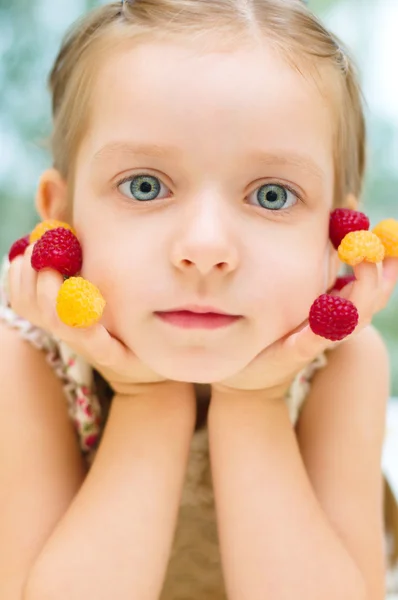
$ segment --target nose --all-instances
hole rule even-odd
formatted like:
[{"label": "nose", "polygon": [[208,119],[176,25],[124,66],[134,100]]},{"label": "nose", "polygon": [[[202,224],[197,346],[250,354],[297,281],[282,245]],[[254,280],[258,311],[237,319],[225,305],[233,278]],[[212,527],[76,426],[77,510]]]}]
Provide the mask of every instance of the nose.
[{"label": "nose", "polygon": [[233,231],[230,212],[219,198],[213,197],[197,197],[185,211],[183,215],[172,244],[171,259],[173,265],[183,272],[196,272],[203,276],[215,272],[226,274],[233,272],[237,267],[239,262],[238,255],[239,255],[237,239]]}]

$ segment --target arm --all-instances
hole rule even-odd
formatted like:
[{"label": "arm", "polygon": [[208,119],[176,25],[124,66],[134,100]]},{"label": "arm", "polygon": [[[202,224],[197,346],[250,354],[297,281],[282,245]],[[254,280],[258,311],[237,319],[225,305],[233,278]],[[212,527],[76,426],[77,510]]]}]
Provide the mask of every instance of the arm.
[{"label": "arm", "polygon": [[223,565],[230,600],[243,598],[253,600],[268,598],[319,600],[383,600],[384,592],[381,453],[384,433],[386,403],[389,391],[388,361],[384,347],[373,330],[369,328],[331,352],[329,366],[318,375],[300,421],[296,438],[284,401],[270,400],[256,392],[242,392],[241,398],[217,397],[212,399],[209,418],[210,447]]},{"label": "arm", "polygon": [[77,492],[85,476],[85,470],[73,425],[68,417],[66,403],[61,383],[44,359],[42,354],[20,338],[17,333],[0,323],[0,377],[1,385],[0,408],[0,599],[5,600],[20,600],[25,579],[45,542]]},{"label": "arm", "polygon": [[149,392],[130,397],[116,396],[113,402],[107,426],[95,461],[79,493],[42,552],[29,578],[24,600],[82,600],[87,598],[128,600],[135,598],[142,600],[154,600],[158,598],[162,587],[174,533],[195,418],[194,393],[185,385],[167,382],[147,386]]}]

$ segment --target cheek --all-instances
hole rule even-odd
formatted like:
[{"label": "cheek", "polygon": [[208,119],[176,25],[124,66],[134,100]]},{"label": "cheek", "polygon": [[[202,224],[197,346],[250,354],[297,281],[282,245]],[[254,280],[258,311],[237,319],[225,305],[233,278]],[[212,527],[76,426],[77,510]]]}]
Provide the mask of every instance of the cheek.
[{"label": "cheek", "polygon": [[327,287],[328,261],[327,247],[322,249],[319,255],[311,254],[304,258],[303,255],[287,256],[282,262],[281,271],[278,275],[277,280],[276,287],[279,292],[280,296],[285,298],[290,296],[290,301],[293,297],[296,300],[305,299],[321,292]]},{"label": "cheek", "polygon": [[[148,280],[148,270],[144,263],[140,245],[135,243],[131,238],[125,241],[119,235],[116,240],[109,237],[104,243],[94,235],[86,236],[83,247],[83,254],[84,258],[82,276],[95,283],[109,300],[128,296],[133,302],[140,290],[147,287]],[[150,257],[146,254],[145,261],[149,261]]]},{"label": "cheek", "polygon": [[327,290],[329,263],[329,247],[328,240],[321,236],[317,239],[313,237],[307,239],[303,237],[297,240],[290,238],[289,242],[279,249],[264,266],[261,281],[265,296],[263,293],[263,305],[268,307],[267,313],[275,317],[275,325],[278,329],[278,333],[287,331],[296,327],[307,318],[310,307],[315,299]]},{"label": "cheek", "polygon": [[[77,199],[75,203],[74,225],[83,249],[83,276],[91,281],[109,293],[115,292],[129,285],[129,281],[138,279],[142,270],[143,246],[150,252],[148,245],[148,235],[131,212],[117,208],[112,205],[111,199],[102,198],[98,199],[92,197],[82,189],[77,191]],[[84,198],[83,202],[79,198]]]},{"label": "cheek", "polygon": [[95,235],[91,234],[85,238],[83,250],[84,259],[83,263],[82,276],[92,282],[99,288],[107,303],[102,322],[109,331],[123,340],[123,331],[128,322],[130,327],[134,327],[137,317],[145,307],[145,300],[143,290],[148,290],[148,270],[143,263],[142,254],[131,240],[127,243],[120,237],[113,240],[109,237],[107,241],[102,244]]},{"label": "cheek", "polygon": [[119,311],[125,302],[124,298],[129,297],[130,310],[132,304],[137,301],[136,291],[146,287],[148,276],[143,261],[141,232],[135,230],[134,225],[128,222],[120,223],[115,219],[108,218],[104,219],[102,215],[91,220],[81,218],[75,220],[75,225],[83,250],[83,261],[82,276],[96,285],[106,299],[108,306],[107,314]]},{"label": "cheek", "polygon": [[163,308],[156,303],[161,301],[170,285],[165,279],[164,272],[165,271],[161,256],[156,255],[156,248],[148,244],[148,239],[154,239],[146,234],[143,239],[142,227],[135,232],[133,226],[127,224],[116,229],[118,236],[109,235],[103,240],[98,234],[100,230],[91,230],[83,237],[83,263],[82,276],[96,285],[100,290],[105,299],[107,304],[102,321],[103,325],[114,335],[123,340],[132,338],[135,342],[138,329],[142,324],[143,317],[157,307]]}]

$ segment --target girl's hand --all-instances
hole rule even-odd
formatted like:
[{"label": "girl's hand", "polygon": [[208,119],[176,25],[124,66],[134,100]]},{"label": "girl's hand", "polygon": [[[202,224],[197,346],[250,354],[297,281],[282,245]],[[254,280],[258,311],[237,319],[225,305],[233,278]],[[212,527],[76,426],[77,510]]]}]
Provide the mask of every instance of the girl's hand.
[{"label": "girl's hand", "polygon": [[31,267],[31,257],[33,249],[32,245],[27,248],[24,255],[16,258],[11,262],[8,279],[8,283],[11,306],[16,313],[36,326],[45,330],[64,342],[74,351],[81,356],[105,378],[117,394],[124,395],[131,395],[152,389],[153,385],[166,380],[140,362],[133,352],[116,339],[102,325],[97,324],[87,329],[74,329],[62,323],[58,317],[56,310],[56,299],[60,288],[63,282],[63,277],[57,272],[49,269],[38,273]]},{"label": "girl's hand", "polygon": [[[232,395],[243,390],[260,390],[267,392],[267,397],[278,399],[284,397],[296,375],[308,364],[324,351],[330,349],[344,341],[332,342],[313,333],[306,321],[293,331],[264,350],[241,372],[221,382],[212,385],[213,392]],[[348,285],[339,292],[334,294],[348,299],[357,307],[359,315],[359,323],[352,336],[356,334],[371,323],[373,316],[387,305],[398,279],[398,259],[389,258],[377,265],[366,262],[362,262],[353,269],[357,281]]]}]

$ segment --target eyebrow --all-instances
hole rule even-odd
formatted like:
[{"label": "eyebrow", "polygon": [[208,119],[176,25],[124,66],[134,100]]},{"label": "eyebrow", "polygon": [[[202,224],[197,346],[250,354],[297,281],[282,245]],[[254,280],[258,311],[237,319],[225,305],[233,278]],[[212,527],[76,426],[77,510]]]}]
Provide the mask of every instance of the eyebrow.
[{"label": "eyebrow", "polygon": [[325,178],[325,173],[323,169],[308,155],[292,152],[270,153],[260,151],[256,151],[250,154],[250,158],[254,162],[272,166],[278,165],[281,166],[292,166],[308,172],[321,180]]},{"label": "eyebrow", "polygon": [[93,163],[101,160],[110,158],[115,154],[119,154],[128,156],[137,155],[159,158],[163,158],[167,156],[176,157],[181,155],[182,153],[179,149],[173,146],[162,146],[155,144],[146,144],[142,143],[138,144],[132,144],[124,142],[113,142],[106,145],[97,152],[95,154],[93,158]]},{"label": "eyebrow", "polygon": [[[93,158],[93,163],[110,158],[116,154],[128,156],[146,156],[156,158],[178,158],[182,156],[182,151],[178,148],[174,146],[143,143],[133,144],[125,142],[111,142],[96,152]],[[322,180],[325,176],[323,169],[308,155],[292,152],[287,152],[273,153],[261,151],[253,151],[248,156],[251,163],[257,163],[270,166],[292,166],[304,170]]]}]

